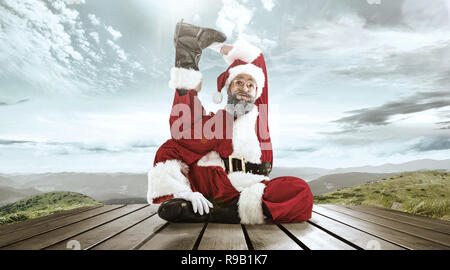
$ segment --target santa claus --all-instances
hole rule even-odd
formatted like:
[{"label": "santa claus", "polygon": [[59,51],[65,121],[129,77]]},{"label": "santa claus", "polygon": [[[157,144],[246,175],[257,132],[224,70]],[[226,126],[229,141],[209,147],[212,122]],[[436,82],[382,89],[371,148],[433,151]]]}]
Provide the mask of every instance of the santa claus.
[{"label": "santa claus", "polygon": [[[273,155],[268,123],[268,85],[265,61],[260,49],[242,39],[237,40],[233,45],[224,45],[226,38],[224,34],[213,29],[198,27],[181,21],[176,26],[174,39],[176,51],[176,62],[171,71],[170,88],[176,90],[171,114],[169,118],[172,138],[163,144],[157,152],[154,161],[154,167],[148,172],[148,190],[147,199],[149,203],[160,204],[158,211],[160,217],[171,222],[204,222],[260,224],[269,220],[277,223],[306,221],[311,217],[313,196],[306,182],[300,178],[287,176],[269,179],[273,163]],[[222,100],[222,89],[226,90],[228,98],[226,107],[218,112],[207,114],[197,96],[202,84],[202,76],[197,65],[204,48],[210,48],[222,53],[229,67],[217,78],[218,90],[214,96],[214,101],[219,104]]]}]

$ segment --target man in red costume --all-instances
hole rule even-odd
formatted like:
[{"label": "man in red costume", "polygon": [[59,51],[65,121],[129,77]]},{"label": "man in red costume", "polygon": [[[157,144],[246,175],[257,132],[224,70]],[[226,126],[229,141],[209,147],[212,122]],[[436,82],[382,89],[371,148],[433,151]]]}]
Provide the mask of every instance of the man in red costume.
[{"label": "man in red costume", "polygon": [[[286,176],[270,179],[269,175],[273,165],[273,156],[268,124],[268,88],[266,67],[264,57],[259,48],[241,39],[230,45],[222,44],[226,39],[224,34],[216,30],[194,26],[181,21],[175,28],[176,65],[172,68],[169,86],[176,91],[169,122],[172,138],[163,144],[156,153],[153,167],[148,174],[148,188],[147,199],[149,203],[161,204],[158,211],[160,217],[171,222],[206,222],[257,224],[264,223],[266,219],[277,223],[288,222],[300,222],[310,219],[312,210],[313,196],[306,182],[299,178]],[[222,88],[227,91],[228,98],[226,108],[207,115],[196,94],[201,90],[202,75],[199,70],[198,65],[202,50],[209,47],[221,53],[230,67],[217,78],[218,90],[214,96],[214,102],[218,103],[222,101]]]}]

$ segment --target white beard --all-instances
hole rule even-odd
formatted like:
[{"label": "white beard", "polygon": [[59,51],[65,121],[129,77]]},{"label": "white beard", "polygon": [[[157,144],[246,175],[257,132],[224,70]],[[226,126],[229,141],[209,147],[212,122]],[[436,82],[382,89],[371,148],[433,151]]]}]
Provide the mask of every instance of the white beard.
[{"label": "white beard", "polygon": [[247,162],[256,163],[261,163],[260,159],[261,153],[260,144],[255,130],[258,114],[258,110],[256,105],[252,104],[251,107],[253,107],[249,112],[241,116],[234,121],[233,130],[233,138],[232,142],[233,146],[233,151],[232,155],[243,156]]}]

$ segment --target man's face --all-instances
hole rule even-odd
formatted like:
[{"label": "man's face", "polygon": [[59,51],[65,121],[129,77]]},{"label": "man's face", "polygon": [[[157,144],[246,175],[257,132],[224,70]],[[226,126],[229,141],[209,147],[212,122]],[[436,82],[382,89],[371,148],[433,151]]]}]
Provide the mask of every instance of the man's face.
[{"label": "man's face", "polygon": [[256,82],[252,76],[245,74],[238,74],[232,81],[228,89],[228,106],[227,110],[233,113],[237,118],[249,112],[252,108],[252,106],[247,106],[254,103],[256,98],[256,94],[257,88]]},{"label": "man's face", "polygon": [[240,101],[249,102],[253,103],[256,96],[257,87],[255,79],[251,76],[247,74],[239,74],[232,80],[230,85],[229,92],[229,96],[231,94],[234,98]]}]

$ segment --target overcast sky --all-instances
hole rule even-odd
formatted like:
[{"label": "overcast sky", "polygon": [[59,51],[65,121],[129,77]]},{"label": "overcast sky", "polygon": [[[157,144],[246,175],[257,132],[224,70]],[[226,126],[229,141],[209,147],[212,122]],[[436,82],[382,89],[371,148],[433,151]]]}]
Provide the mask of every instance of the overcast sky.
[{"label": "overcast sky", "polygon": [[[169,71],[174,62],[173,33],[176,22],[183,18],[188,22],[222,30],[231,44],[239,35],[262,48],[268,65],[270,126],[275,153],[275,166],[307,166],[329,168],[396,163],[425,158],[444,159],[450,156],[450,0],[340,0],[207,0],[65,0],[0,0],[0,142],[10,140],[36,142],[77,143],[108,150],[126,151],[129,145],[160,145],[168,136],[168,116],[174,92],[168,88]],[[213,105],[210,98],[216,90],[216,77],[228,67],[220,56],[212,51],[205,51],[199,66],[204,75],[204,85],[200,96],[207,110],[215,111],[222,106]]]}]

